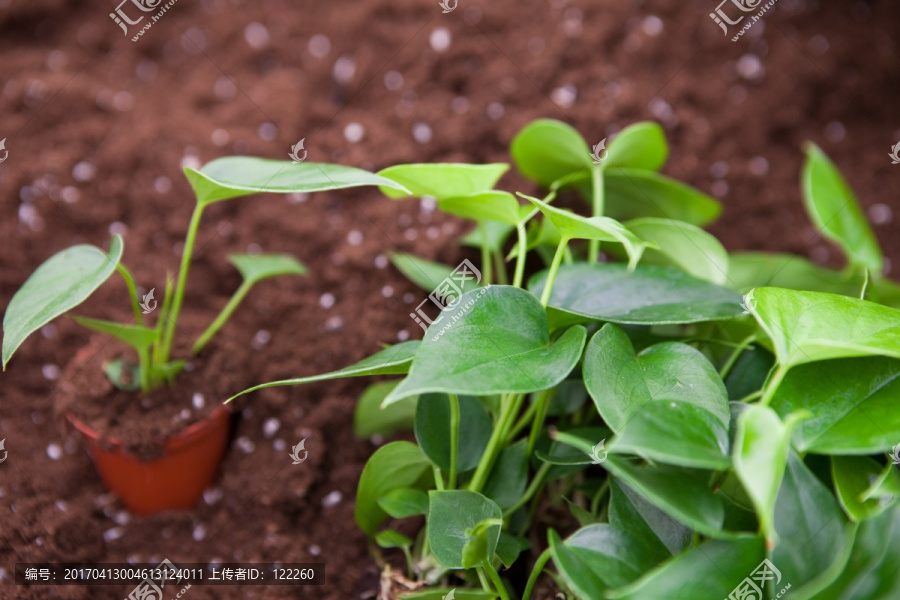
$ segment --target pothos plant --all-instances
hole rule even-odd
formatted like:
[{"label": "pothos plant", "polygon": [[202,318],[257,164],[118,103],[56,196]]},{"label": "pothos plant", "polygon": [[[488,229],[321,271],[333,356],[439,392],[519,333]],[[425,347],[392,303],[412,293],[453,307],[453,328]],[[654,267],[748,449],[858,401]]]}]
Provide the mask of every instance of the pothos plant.
[{"label": "pothos plant", "polygon": [[[76,245],[58,252],[39,267],[14,295],[5,312],[3,323],[2,364],[4,370],[13,354],[26,338],[46,324],[81,304],[117,271],[127,287],[134,315],[133,322],[121,323],[79,316],[72,317],[89,330],[111,336],[131,346],[136,352],[137,362],[121,359],[109,362],[104,368],[111,381],[120,388],[147,392],[167,382],[172,384],[187,362],[171,355],[196,239],[204,211],[217,202],[259,193],[304,193],[374,185],[405,191],[401,184],[360,169],[324,163],[279,161],[237,156],[216,159],[198,170],[185,166],[184,173],[195,194],[195,205],[188,227],[177,278],[168,277],[155,326],[146,323],[134,278],[122,262],[123,242],[121,235],[112,236],[107,253],[92,245]],[[191,347],[191,354],[197,354],[230,317],[251,288],[260,281],[280,275],[304,275],[307,269],[295,258],[285,254],[242,254],[229,256],[229,260],[241,274],[243,281],[230,300]],[[152,310],[157,304],[148,293],[143,306]]]},{"label": "pothos plant", "polygon": [[[482,288],[462,287],[460,300],[434,320],[421,341],[399,343],[337,373],[265,383],[249,390],[363,375],[403,375],[368,386],[357,405],[355,428],[362,437],[412,429],[416,440],[383,444],[368,460],[358,484],[355,521],[379,546],[401,548],[408,560],[407,598],[502,598],[530,598],[541,572],[576,598],[671,599],[775,597],[881,599],[900,594],[900,477],[887,454],[900,440],[900,287],[882,276],[883,255],[848,185],[820,148],[809,145],[801,182],[807,210],[820,232],[844,249],[849,265],[841,271],[827,270],[794,255],[729,252],[703,228],[720,213],[716,200],[658,173],[668,152],[661,128],[643,122],[622,130],[596,165],[587,143],[570,126],[545,119],[527,126],[512,140],[512,156],[520,172],[549,190],[542,199],[493,189],[507,165],[400,165],[379,172],[409,190],[408,194],[385,190],[390,197],[433,196],[441,210],[477,221],[477,230],[463,241],[482,248]],[[426,290],[432,290],[453,268],[399,255],[394,263]],[[552,202],[568,188],[587,199],[589,217],[558,207]],[[425,526],[412,538],[386,525],[423,515]],[[525,282],[525,259],[533,252],[546,266]]]}]

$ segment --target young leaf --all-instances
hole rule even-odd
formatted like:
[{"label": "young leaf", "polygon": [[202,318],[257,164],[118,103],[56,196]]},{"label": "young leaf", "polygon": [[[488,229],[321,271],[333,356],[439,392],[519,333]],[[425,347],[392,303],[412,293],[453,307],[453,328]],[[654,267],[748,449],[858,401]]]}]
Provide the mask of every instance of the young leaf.
[{"label": "young leaf", "polygon": [[658,171],[665,163],[668,153],[668,147],[662,127],[653,122],[642,122],[628,126],[616,135],[610,143],[608,149],[608,154],[601,164],[604,169],[611,170],[618,168],[623,168],[652,171]]},{"label": "young leaf", "polygon": [[502,191],[493,190],[464,195],[447,197],[440,200],[437,207],[443,211],[458,216],[479,221],[488,220],[501,222],[513,225],[518,223],[520,216],[520,205],[512,194]]},{"label": "young leaf", "polygon": [[728,469],[728,431],[730,416],[725,387],[711,363],[697,350],[685,344],[670,342],[653,345],[635,356],[631,342],[621,328],[607,323],[591,340],[585,353],[583,372],[586,386],[601,416],[617,435],[609,447],[610,452],[637,454],[652,460],[691,467],[717,469]]},{"label": "young leaf", "polygon": [[833,294],[799,291],[776,288],[757,288],[747,294],[745,303],[771,340],[780,365],[786,368],[809,362],[838,358],[873,355],[882,355],[900,359],[900,311],[867,301]]},{"label": "young leaf", "polygon": [[374,383],[367,387],[361,395],[354,412],[354,435],[361,438],[368,438],[374,435],[388,436],[398,431],[410,430],[413,428],[418,398],[414,396],[405,399],[388,407],[382,408],[381,404],[384,399],[397,385],[398,381]]},{"label": "young leaf", "polygon": [[[581,264],[560,266],[549,301],[549,306],[567,315],[622,324],[653,325],[691,323],[733,318],[742,314],[741,296],[733,291],[695,278],[675,268],[640,264],[632,273],[622,264]],[[528,289],[537,296],[541,296],[548,272],[537,273],[529,282]]]},{"label": "young leaf", "polygon": [[629,258],[629,268],[633,269],[637,264],[646,248],[652,246],[635,235],[619,222],[607,217],[594,217],[586,218],[568,211],[555,208],[535,198],[520,193],[519,195],[530,201],[542,211],[546,217],[550,219],[559,231],[562,239],[567,242],[573,239],[582,239],[608,241],[622,244]]},{"label": "young leaf", "polygon": [[811,418],[797,425],[793,435],[793,443],[798,451],[825,454],[870,454],[887,451],[900,441],[900,413],[897,409],[897,399],[900,395],[900,361],[881,357],[832,360],[807,364],[791,369],[781,383],[770,406],[783,417],[804,409],[812,414]]},{"label": "young leaf", "polygon": [[367,358],[362,360],[355,364],[331,373],[264,383],[245,390],[228,399],[226,403],[231,401],[238,397],[251,392],[271,387],[296,385],[340,378],[390,374],[404,374],[408,372],[411,362],[419,347],[420,342],[413,340],[388,347]]},{"label": "young leaf", "polygon": [[325,163],[279,161],[243,156],[233,156],[216,159],[204,165],[200,171],[185,166],[184,172],[195,193],[199,206],[205,206],[214,202],[259,193],[288,193],[326,191],[371,185],[385,187],[404,193],[408,191],[404,186],[390,179],[357,168]]},{"label": "young leaf", "polygon": [[[720,203],[693,187],[651,171],[632,169],[615,168],[604,172],[605,215],[621,221],[645,217],[668,218],[702,227],[716,220],[722,209]],[[588,179],[578,184],[579,189],[584,197],[591,197],[591,184]]]},{"label": "young leaf", "polygon": [[382,193],[391,198],[432,196],[438,199],[460,196],[491,190],[500,178],[508,169],[510,165],[503,163],[485,164],[481,165],[457,163],[427,163],[391,166],[379,172],[378,176],[395,182],[393,187],[381,187]]},{"label": "young leaf", "polygon": [[468,568],[462,552],[474,528],[484,521],[491,521],[495,523],[479,529],[477,533],[484,536],[486,543],[484,553],[489,559],[493,556],[500,534],[502,518],[502,511],[494,502],[478,493],[464,490],[444,491],[431,490],[429,494],[429,507],[427,521],[427,532],[429,544],[436,560],[445,567],[453,569]]},{"label": "young leaf", "polygon": [[387,529],[379,532],[375,535],[375,541],[380,547],[385,549],[410,547],[414,543],[411,539],[404,535],[394,530]]},{"label": "young leaf", "polygon": [[728,279],[728,254],[724,247],[715,237],[699,228],[690,224],[669,219],[643,218],[626,222],[625,226],[638,237],[657,244],[657,248],[647,248],[642,259],[645,264],[658,264],[675,266],[697,278],[725,286]]},{"label": "young leaf", "polygon": [[[878,498],[863,499],[863,495],[882,474],[883,467],[871,458],[863,456],[831,456],[832,477],[837,497],[846,514],[854,521],[858,522],[878,514],[890,505]],[[896,474],[896,469],[890,469],[890,473]]]},{"label": "young leaf", "polygon": [[305,275],[307,271],[305,266],[292,256],[285,254],[269,254],[247,255],[231,255],[227,258],[239,271],[244,281],[252,284],[271,277],[286,275]]},{"label": "young leaf", "polygon": [[396,518],[404,518],[426,514],[428,507],[428,498],[427,493],[421,490],[408,488],[398,488],[391,491],[376,500],[378,504],[389,516]]},{"label": "young leaf", "polygon": [[810,142],[806,148],[807,157],[802,178],[804,197],[807,212],[821,234],[835,242],[841,246],[852,264],[863,266],[876,274],[881,274],[883,267],[883,259],[880,247],[853,193],[838,170],[821,149]]},{"label": "young leaf", "polygon": [[586,334],[584,328],[575,325],[551,345],[545,311],[534,296],[523,290],[509,286],[492,286],[463,294],[458,306],[470,309],[460,316],[447,314],[430,326],[412,364],[408,377],[385,399],[385,405],[410,395],[437,392],[464,394],[479,396],[508,392],[527,393],[550,388],[562,381],[574,367],[580,357]]},{"label": "young leaf", "polygon": [[423,489],[432,478],[431,464],[415,444],[403,441],[388,443],[375,451],[366,463],[358,483],[355,513],[355,519],[359,527],[369,535],[374,535],[378,528],[388,515],[377,502],[393,490],[405,488]]},{"label": "young leaf", "polygon": [[[419,287],[429,292],[435,290],[442,281],[450,277],[454,269],[446,265],[429,261],[406,253],[390,253],[389,256],[392,263],[404,276]],[[476,289],[480,285],[473,279],[466,279],[460,287],[465,291]]]},{"label": "young leaf", "polygon": [[751,405],[744,409],[738,419],[737,431],[733,446],[733,462],[735,471],[754,505],[762,529],[771,547],[776,541],[775,518],[775,502],[785,469],[790,448],[791,429],[793,425],[790,418],[787,423],[782,422],[775,411],[768,407],[759,405]]},{"label": "young leaf", "polygon": [[495,552],[496,547],[499,543],[499,538],[494,542],[493,530],[502,525],[503,519],[490,518],[482,521],[473,527],[466,530],[467,539],[462,550],[462,558],[463,568],[472,568],[491,563]]},{"label": "young leaf", "polygon": [[137,325],[128,325],[115,322],[84,317],[75,316],[74,320],[87,329],[116,338],[139,351],[147,350],[157,339],[157,330]]},{"label": "young leaf", "polygon": [[81,304],[103,283],[112,275],[121,259],[123,250],[123,242],[120,235],[114,235],[110,242],[109,252],[105,253],[92,245],[78,245],[62,250],[43,263],[26,281],[13,297],[6,310],[3,321],[2,365],[4,370],[12,355],[28,336],[59,316]]},{"label": "young leaf", "polygon": [[[415,421],[415,436],[420,447],[427,457],[444,472],[450,471],[451,457],[451,449],[450,402],[446,394],[425,394],[420,396]],[[493,430],[491,418],[484,406],[475,398],[468,396],[459,396],[459,441],[457,467],[459,474],[476,468]],[[386,406],[389,410],[395,404],[390,404]]]},{"label": "young leaf", "polygon": [[510,152],[519,171],[526,177],[548,187],[559,179],[580,171],[588,173],[592,167],[591,150],[578,132],[570,126],[560,121],[548,119],[539,119],[527,125],[512,140]]}]

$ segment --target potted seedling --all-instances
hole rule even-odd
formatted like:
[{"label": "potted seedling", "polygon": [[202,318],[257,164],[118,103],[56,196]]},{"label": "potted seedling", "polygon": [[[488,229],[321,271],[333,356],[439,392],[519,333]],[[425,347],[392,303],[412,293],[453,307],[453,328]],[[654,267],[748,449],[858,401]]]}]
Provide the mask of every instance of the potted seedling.
[{"label": "potted seedling", "polygon": [[[898,285],[881,275],[882,253],[849,187],[827,157],[815,146],[808,147],[802,187],[807,210],[821,232],[844,250],[850,262],[841,272],[821,268],[797,256],[729,252],[702,228],[720,212],[716,201],[657,172],[666,158],[666,145],[659,126],[645,122],[621,131],[601,157],[569,125],[545,119],[529,125],[513,139],[512,154],[521,172],[550,190],[543,199],[493,190],[503,168],[493,165],[402,165],[380,172],[410,190],[392,197],[430,195],[448,212],[477,220],[479,232],[464,241],[483,248],[481,269],[457,269],[412,257],[396,257],[397,266],[438,300],[440,312],[429,314],[423,340],[397,344],[338,372],[261,384],[248,390],[352,376],[403,375],[368,386],[357,405],[355,431],[365,437],[412,429],[416,441],[392,441],[375,450],[361,474],[356,501],[356,523],[382,548],[401,548],[408,562],[406,574],[384,571],[396,584],[388,598],[531,598],[542,572],[552,576],[552,585],[579,599],[759,598],[862,598],[875,600],[893,597],[900,583],[900,478],[892,463],[900,463],[900,318]],[[492,283],[487,266],[504,247],[513,261],[511,285]],[[579,190],[588,202],[589,217],[553,205],[568,189]],[[389,525],[424,516],[424,526],[411,538]],[[525,282],[524,257],[533,251],[546,266]]]},{"label": "potted seedling", "polygon": [[[2,363],[4,370],[16,350],[27,337],[57,317],[70,313],[116,272],[123,278],[133,312],[133,321],[124,323],[80,316],[73,317],[80,325],[131,346],[134,356],[118,356],[104,363],[105,380],[93,373],[81,373],[94,354],[107,352],[105,339],[83,348],[64,372],[57,396],[89,403],[105,422],[127,417],[129,409],[171,396],[187,410],[194,398],[213,397],[207,411],[188,414],[147,447],[136,448],[130,440],[114,437],[95,427],[78,405],[63,404],[65,418],[86,437],[91,454],[106,485],[133,513],[146,514],[169,508],[191,508],[212,479],[225,451],[229,425],[228,411],[221,403],[223,391],[184,371],[218,332],[254,285],[270,277],[303,275],[307,269],[292,255],[242,254],[228,257],[244,280],[230,300],[182,355],[175,355],[179,325],[191,261],[203,212],[213,203],[258,193],[305,193],[371,185],[387,186],[401,191],[405,188],[393,181],[359,169],[329,164],[282,162],[249,157],[226,157],[210,162],[198,171],[187,166],[184,171],[197,199],[188,227],[177,277],[169,280],[159,301],[150,294],[138,295],[134,278],[122,262],[123,239],[115,234],[106,252],[92,245],[77,245],[61,251],[42,264],[16,292],[5,312],[3,323]],[[144,318],[159,302],[155,325]],[[227,380],[227,374],[208,369],[214,378]],[[109,415],[116,406],[125,406],[124,415]]]}]

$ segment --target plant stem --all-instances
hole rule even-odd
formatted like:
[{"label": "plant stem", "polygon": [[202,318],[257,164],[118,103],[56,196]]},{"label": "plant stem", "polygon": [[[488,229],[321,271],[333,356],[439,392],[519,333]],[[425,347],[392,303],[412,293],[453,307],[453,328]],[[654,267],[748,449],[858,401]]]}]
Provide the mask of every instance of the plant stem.
[{"label": "plant stem", "polygon": [[140,379],[140,384],[142,392],[147,393],[151,390],[150,367],[150,356],[147,348],[145,348],[138,350]]},{"label": "plant stem", "polygon": [[562,238],[554,255],[553,260],[549,269],[541,299],[541,304],[546,308],[548,304],[552,290],[553,284],[554,284],[563,254],[567,246],[569,240],[565,238]]},{"label": "plant stem", "polygon": [[481,258],[483,274],[483,280],[486,285],[490,285],[492,282],[492,267],[490,255],[490,250],[488,246],[487,235],[487,229],[483,221],[479,221],[478,224],[481,236]]},{"label": "plant stem", "polygon": [[550,468],[552,464],[544,462],[538,470],[522,497],[517,500],[511,507],[504,511],[506,516],[510,516],[526,504],[532,498],[543,483],[543,480]]},{"label": "plant stem", "polygon": [[533,567],[532,571],[530,575],[525,589],[523,593],[522,600],[530,600],[531,595],[538,578],[551,556],[549,548],[546,548],[539,556]]},{"label": "plant stem", "polygon": [[484,453],[468,486],[471,491],[480,492],[486,482],[498,454],[519,409],[524,395],[520,394],[504,394],[501,398],[501,406],[499,415]]},{"label": "plant stem", "polygon": [[153,345],[152,354],[152,361],[154,365],[161,364],[160,355],[161,349],[163,329],[167,321],[170,308],[173,290],[171,276],[167,273],[165,290],[156,326],[156,340]]},{"label": "plant stem", "polygon": [[[604,211],[604,191],[603,170],[596,166],[592,171],[592,185],[593,195],[592,208],[593,210],[592,215],[595,217],[602,216]],[[589,250],[588,263],[597,263],[600,245],[600,240],[592,239],[589,243]]]},{"label": "plant stem", "polygon": [[741,402],[748,403],[756,399],[760,398],[763,394],[763,390],[758,390],[751,393],[737,400],[737,402]]},{"label": "plant stem", "polygon": [[494,261],[494,267],[497,276],[497,280],[500,285],[507,285],[508,281],[503,255],[498,252],[492,252],[492,256]]},{"label": "plant stem", "polygon": [[444,490],[444,484],[441,472],[439,467],[433,465],[433,474],[436,488],[439,492]]},{"label": "plant stem", "polygon": [[513,286],[521,288],[523,280],[526,255],[527,237],[524,224],[521,222],[516,225],[517,230],[519,249],[519,253],[516,260],[515,273],[514,275]]},{"label": "plant stem", "polygon": [[196,341],[192,348],[192,353],[195,354],[199,353],[213,335],[224,325],[252,287],[254,283],[245,279],[216,318]]},{"label": "plant stem", "polygon": [[764,406],[768,406],[788,370],[783,365],[779,364],[774,373],[766,385],[764,392],[760,401],[760,405]]},{"label": "plant stem", "polygon": [[166,324],[160,356],[160,362],[164,363],[168,361],[171,349],[175,328],[183,301],[187,276],[192,256],[193,249],[203,210],[203,206],[198,202],[195,207],[189,224],[184,246],[177,285],[175,289],[172,306],[168,322]]},{"label": "plant stem", "polygon": [[509,596],[505,586],[502,581],[498,573],[490,563],[490,561],[484,561],[484,570],[490,578],[494,585],[498,594],[500,595],[501,600],[509,600]]},{"label": "plant stem", "polygon": [[755,333],[748,336],[735,347],[731,354],[722,367],[719,372],[720,377],[724,380],[740,356],[756,338],[756,334]]},{"label": "plant stem", "polygon": [[514,438],[531,422],[538,407],[537,401],[531,403],[526,410],[515,423],[511,429],[507,439],[507,443],[511,443]]},{"label": "plant stem", "polygon": [[131,303],[137,324],[143,326],[143,315],[138,301],[136,287],[133,278],[128,269],[121,263],[116,266],[116,268],[123,278],[128,289],[131,299]]},{"label": "plant stem", "polygon": [[448,394],[450,405],[450,439],[451,445],[450,466],[447,489],[454,490],[456,486],[458,457],[459,447],[459,427],[460,415],[458,398],[456,394]]},{"label": "plant stem", "polygon": [[609,478],[607,477],[596,493],[592,499],[590,508],[590,512],[596,516],[600,502],[604,496],[609,487]]},{"label": "plant stem", "polygon": [[538,437],[543,426],[549,407],[550,394],[553,392],[552,388],[541,392],[535,403],[538,405],[529,436],[527,446],[526,456],[531,456]]}]

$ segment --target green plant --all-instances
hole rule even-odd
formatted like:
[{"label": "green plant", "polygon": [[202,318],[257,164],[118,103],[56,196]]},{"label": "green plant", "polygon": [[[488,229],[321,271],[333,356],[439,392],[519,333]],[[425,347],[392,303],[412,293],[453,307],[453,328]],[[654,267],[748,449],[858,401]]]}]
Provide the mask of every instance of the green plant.
[{"label": "green plant", "polygon": [[[378,424],[357,433],[386,435],[411,426],[417,442],[393,441],[379,448],[366,463],[357,490],[356,521],[378,546],[403,548],[411,574],[433,585],[453,574],[475,586],[457,589],[458,598],[530,598],[539,575],[546,570],[560,586],[582,599],[728,598],[767,559],[780,573],[763,581],[766,597],[817,598],[894,598],[900,585],[900,478],[885,455],[900,438],[900,314],[896,284],[881,276],[882,254],[848,186],[822,151],[810,145],[802,181],[806,206],[814,222],[847,253],[849,266],[832,272],[790,255],[732,254],[702,228],[720,212],[716,201],[659,173],[667,148],[659,127],[644,122],[626,129],[610,143],[606,160],[594,165],[586,142],[566,124],[544,120],[528,125],[512,142],[512,155],[521,172],[550,191],[521,205],[512,194],[492,189],[504,170],[498,165],[402,165],[379,173],[403,184],[413,196],[432,195],[443,210],[476,220],[478,234],[465,240],[482,248],[483,287],[464,290],[458,304],[428,328],[423,339],[391,346],[351,367],[330,374],[266,383],[249,390],[350,376],[403,375],[368,387],[357,408],[356,423]],[[453,269],[414,257],[397,257],[394,264],[428,291]],[[587,218],[551,205],[567,187],[580,191],[591,209]],[[386,521],[422,516],[426,525],[413,539],[383,527]],[[513,285],[488,285],[505,274],[487,268],[509,245]],[[503,579],[502,568],[532,559],[528,581]],[[543,259],[546,268],[524,282],[524,261],[530,251]],[[440,587],[401,596],[438,599],[449,589]],[[628,258],[624,264],[598,262],[599,244],[607,254]]]},{"label": "green plant", "polygon": [[[147,392],[166,381],[172,383],[185,364],[184,359],[172,360],[170,355],[184,297],[188,273],[203,211],[216,202],[263,192],[276,193],[313,192],[376,184],[403,192],[403,186],[393,181],[359,169],[329,164],[275,161],[249,157],[226,157],[211,161],[199,171],[185,166],[184,172],[195,194],[196,202],[188,228],[176,284],[168,279],[155,327],[146,326],[133,277],[122,262],[123,241],[120,235],[113,236],[108,253],[92,245],[73,246],[57,253],[38,268],[15,294],[5,312],[3,323],[2,363],[4,369],[15,351],[27,337],[52,320],[81,304],[116,271],[123,277],[131,299],[135,322],[127,324],[76,316],[74,320],[87,328],[116,338],[134,348],[139,360],[132,366],[121,359],[106,366],[108,376],[119,387]],[[252,287],[262,280],[281,275],[304,275],[307,269],[292,256],[280,254],[260,255],[230,255],[229,260],[241,274],[243,281],[231,299],[191,347],[195,355],[225,323]]]}]

